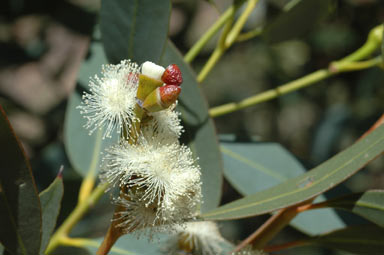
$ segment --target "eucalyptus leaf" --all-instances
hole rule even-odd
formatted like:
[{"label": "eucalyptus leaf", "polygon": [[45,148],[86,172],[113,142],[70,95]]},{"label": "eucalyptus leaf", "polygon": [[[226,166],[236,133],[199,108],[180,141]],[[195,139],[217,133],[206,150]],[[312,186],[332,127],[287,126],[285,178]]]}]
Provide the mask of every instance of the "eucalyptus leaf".
[{"label": "eucalyptus leaf", "polygon": [[[176,236],[171,236],[167,234],[163,233],[157,233],[153,235],[152,240],[148,240],[145,236],[138,237],[135,233],[124,235],[119,238],[108,254],[113,255],[141,255],[145,254],[156,255],[161,255],[170,254],[170,250],[178,249],[172,245],[177,245],[178,242],[173,239],[178,237]],[[84,251],[86,250],[90,254],[95,254],[98,248],[102,242],[102,239],[84,239],[81,241],[81,245]],[[221,246],[222,252],[214,255],[223,255],[228,254],[234,249],[233,245],[226,241],[222,241]]]},{"label": "eucalyptus leaf", "polygon": [[56,224],[57,218],[59,214],[61,206],[61,201],[63,196],[64,190],[63,183],[61,175],[52,182],[50,186],[39,194],[42,210],[42,237],[40,250],[40,254],[44,254],[44,252],[49,242],[51,236],[55,228]]},{"label": "eucalyptus leaf", "polygon": [[129,59],[140,64],[146,61],[159,62],[165,47],[168,33],[168,29],[171,6],[170,0],[103,0],[101,5],[100,16],[100,27],[103,45],[110,62],[114,64],[119,62],[123,59]]},{"label": "eucalyptus leaf", "polygon": [[384,228],[384,190],[370,190],[363,193],[352,194],[345,196],[332,200],[325,202],[327,206],[347,210],[352,212],[363,217]]},{"label": "eucalyptus leaf", "polygon": [[222,176],[222,162],[217,139],[213,122],[208,113],[208,106],[196,80],[195,75],[189,66],[184,62],[182,57],[176,48],[169,42],[161,62],[164,67],[170,64],[177,64],[182,72],[184,83],[181,85],[182,89],[177,109],[181,114],[182,121],[186,131],[183,135],[181,140],[189,146],[198,159],[198,163],[202,170],[202,189],[204,202],[202,206],[202,212],[216,208],[220,201],[221,196]]},{"label": "eucalyptus leaf", "polygon": [[16,136],[6,115],[2,107],[0,105],[0,145],[0,167],[1,165],[0,175],[0,241],[8,252],[12,254],[29,254],[34,255],[39,254],[41,238],[41,229],[42,223],[41,208],[29,161],[26,156],[20,142]]},{"label": "eucalyptus leaf", "polygon": [[[150,241],[144,236],[138,238],[138,235],[133,234],[122,235],[114,245],[111,250],[108,254],[113,255],[140,255],[144,254],[159,255],[165,255],[162,252],[165,246],[168,235],[162,234],[154,234],[152,242]],[[102,239],[85,239],[82,244],[83,248],[87,250],[91,254],[95,254],[98,248],[102,242]]]},{"label": "eucalyptus leaf", "polygon": [[289,4],[289,8],[285,8],[286,11],[281,14],[273,21],[265,27],[262,34],[263,38],[269,43],[276,43],[295,38],[302,36],[306,33],[310,31],[318,22],[324,18],[330,13],[332,9],[332,4],[336,1],[332,0],[303,0],[299,1],[293,1]]},{"label": "eucalyptus leaf", "polygon": [[343,229],[326,234],[309,240],[309,243],[328,247],[360,255],[382,255],[384,250],[384,229],[373,225],[366,226],[354,226]]},{"label": "eucalyptus leaf", "polygon": [[241,199],[234,201],[202,215],[203,219],[214,220],[224,220],[249,217],[266,213],[297,204],[315,197],[332,188],[351,176],[373,159],[382,154],[384,150],[384,125],[382,125],[363,138],[359,140],[348,148],[308,172],[297,177],[293,178],[273,187],[245,197]]},{"label": "eucalyptus leaf", "polygon": [[[281,145],[274,143],[237,142],[226,140],[221,141],[221,150],[223,154],[224,166],[224,175],[234,188],[244,196],[253,194],[264,189],[269,188],[291,178],[296,177],[306,172],[304,167],[285,149]],[[317,210],[309,211],[299,214],[290,224],[302,231],[312,235],[315,235],[341,228],[345,226],[343,222],[332,209],[326,209],[322,210]],[[320,196],[315,200],[319,202],[324,200],[324,196]]]}]

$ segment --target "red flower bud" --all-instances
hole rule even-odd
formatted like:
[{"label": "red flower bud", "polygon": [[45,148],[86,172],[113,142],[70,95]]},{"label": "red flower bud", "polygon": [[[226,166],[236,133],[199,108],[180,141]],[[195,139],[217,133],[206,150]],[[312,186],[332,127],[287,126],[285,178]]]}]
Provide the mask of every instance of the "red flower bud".
[{"label": "red flower bud", "polygon": [[179,86],[173,85],[166,85],[161,87],[160,86],[159,90],[161,102],[165,107],[168,107],[176,101],[181,91],[181,89]]},{"label": "red flower bud", "polygon": [[178,66],[175,64],[170,64],[165,70],[161,78],[163,82],[169,85],[175,85],[180,86],[183,81],[182,75],[180,70]]},{"label": "red flower bud", "polygon": [[157,88],[147,96],[143,103],[142,107],[148,111],[149,112],[155,112],[163,110],[175,103],[181,91],[181,87],[174,85],[164,85],[166,86],[159,87]]}]

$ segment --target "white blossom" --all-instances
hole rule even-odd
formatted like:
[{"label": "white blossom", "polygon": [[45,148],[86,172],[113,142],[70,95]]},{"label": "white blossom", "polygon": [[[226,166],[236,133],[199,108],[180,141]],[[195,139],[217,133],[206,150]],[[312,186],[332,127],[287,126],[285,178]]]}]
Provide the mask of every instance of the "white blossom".
[{"label": "white blossom", "polygon": [[155,133],[159,133],[164,135],[168,135],[170,137],[174,136],[172,137],[180,138],[181,135],[184,130],[183,127],[180,122],[181,122],[179,116],[181,114],[172,109],[176,106],[171,107],[159,112],[151,113],[152,120],[147,124],[151,127],[149,129],[154,131]]},{"label": "white blossom", "polygon": [[[180,223],[195,216],[198,207],[201,203],[201,193],[200,168],[196,165],[189,148],[171,140],[166,137],[159,134],[152,137],[139,136],[136,145],[125,141],[108,149],[103,161],[101,177],[102,181],[110,183],[124,189],[140,191],[140,196],[135,196],[131,199],[124,202],[128,207],[145,209],[146,208],[156,207],[156,217],[146,219],[150,222],[142,223],[142,227],[153,225],[161,225],[160,223],[171,225],[176,223]],[[135,223],[131,223],[131,220],[126,221],[128,229],[134,227]]]},{"label": "white blossom", "polygon": [[249,245],[245,247],[239,251],[231,253],[231,255],[268,255],[268,254],[261,250],[256,250],[252,249],[252,247],[253,246]]},{"label": "white blossom", "polygon": [[218,255],[223,253],[223,246],[229,243],[221,235],[217,226],[214,222],[208,221],[201,222],[190,222],[186,223],[184,227],[179,227],[175,236],[170,239],[164,252],[167,254],[183,254],[185,253],[195,255]]},{"label": "white blossom", "polygon": [[78,107],[86,120],[85,128],[89,129],[91,134],[97,129],[105,128],[103,138],[107,137],[111,137],[113,130],[120,134],[125,124],[128,129],[135,119],[134,109],[136,104],[136,93],[138,85],[138,79],[139,69],[138,65],[127,60],[123,60],[118,65],[104,65],[102,69],[102,73],[101,77],[95,76],[90,82],[90,93],[84,92],[82,104]]}]

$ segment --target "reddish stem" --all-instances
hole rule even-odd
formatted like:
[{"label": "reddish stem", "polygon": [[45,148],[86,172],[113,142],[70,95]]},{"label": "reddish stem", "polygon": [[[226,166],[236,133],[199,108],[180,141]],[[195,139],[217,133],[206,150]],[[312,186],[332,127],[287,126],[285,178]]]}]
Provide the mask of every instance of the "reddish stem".
[{"label": "reddish stem", "polygon": [[123,234],[120,230],[120,228],[116,227],[115,224],[114,225],[112,221],[112,224],[110,225],[106,235],[96,254],[99,255],[106,255],[111,249],[114,244],[118,239],[119,237],[123,235]]}]

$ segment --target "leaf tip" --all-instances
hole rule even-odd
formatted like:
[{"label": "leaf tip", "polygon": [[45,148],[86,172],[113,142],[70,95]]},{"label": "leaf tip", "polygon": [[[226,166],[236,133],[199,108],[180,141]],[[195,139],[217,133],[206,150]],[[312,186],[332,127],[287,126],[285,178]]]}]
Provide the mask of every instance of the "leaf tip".
[{"label": "leaf tip", "polygon": [[65,166],[61,165],[59,171],[57,175],[57,178],[62,179],[64,167]]}]

